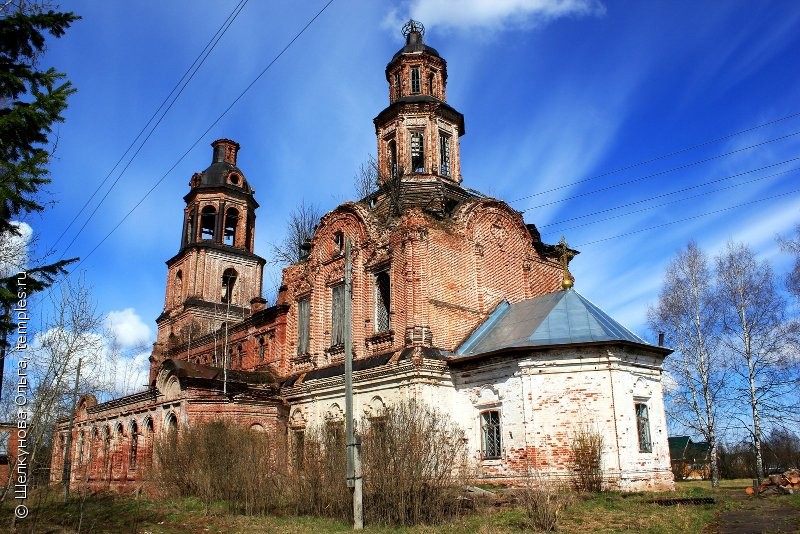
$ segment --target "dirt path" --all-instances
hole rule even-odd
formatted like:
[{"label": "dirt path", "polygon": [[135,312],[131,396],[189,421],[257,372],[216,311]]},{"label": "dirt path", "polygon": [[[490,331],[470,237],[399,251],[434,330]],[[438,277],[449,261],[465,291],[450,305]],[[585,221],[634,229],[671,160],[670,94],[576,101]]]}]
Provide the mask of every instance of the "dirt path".
[{"label": "dirt path", "polygon": [[791,506],[780,500],[769,497],[756,497],[740,494],[732,497],[743,506],[740,508],[720,513],[713,532],[720,534],[747,534],[770,533],[800,533],[800,509]]}]

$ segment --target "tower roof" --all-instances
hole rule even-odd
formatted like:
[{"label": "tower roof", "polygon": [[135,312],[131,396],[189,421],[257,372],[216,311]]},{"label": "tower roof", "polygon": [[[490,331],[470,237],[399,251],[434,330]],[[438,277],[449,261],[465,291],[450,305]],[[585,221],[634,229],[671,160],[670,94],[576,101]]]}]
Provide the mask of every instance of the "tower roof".
[{"label": "tower roof", "polygon": [[424,43],[424,35],[425,29],[421,22],[410,20],[404,26],[402,32],[406,39],[406,43],[393,57],[391,61],[392,63],[400,56],[404,54],[408,54],[425,52],[437,57],[441,57],[438,51]]},{"label": "tower roof", "polygon": [[213,150],[213,156],[211,165],[203,171],[194,175],[191,184],[192,189],[199,188],[226,186],[240,189],[249,194],[255,192],[244,177],[244,173],[236,165],[238,152],[240,145],[235,141],[228,139],[219,139],[211,143]]},{"label": "tower roof", "polygon": [[532,299],[511,304],[504,300],[455,352],[462,357],[496,352],[505,349],[591,343],[623,342],[650,347],[667,353],[672,351],[650,344],[623,326],[573,289],[549,293]]}]

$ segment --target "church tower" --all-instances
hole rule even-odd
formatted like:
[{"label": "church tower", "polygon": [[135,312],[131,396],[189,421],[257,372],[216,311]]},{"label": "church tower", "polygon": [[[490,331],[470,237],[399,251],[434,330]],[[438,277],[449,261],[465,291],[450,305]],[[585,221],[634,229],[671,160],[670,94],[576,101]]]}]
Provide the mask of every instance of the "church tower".
[{"label": "church tower", "polygon": [[385,72],[389,87],[389,105],[374,120],[378,144],[378,180],[381,187],[389,180],[399,178],[405,181],[425,182],[440,181],[457,185],[461,183],[459,137],[465,133],[463,115],[446,103],[447,63],[436,50],[424,43],[424,28],[421,23],[411,20],[402,27],[407,44],[396,53],[388,64]]},{"label": "church tower", "polygon": [[204,171],[193,175],[189,184],[191,190],[184,198],[186,204],[179,252],[167,262],[168,269],[164,310],[157,320],[158,334],[151,361],[151,371],[166,358],[186,359],[187,354],[170,354],[172,348],[207,334],[224,330],[224,324],[238,322],[250,314],[251,306],[263,306],[262,291],[262,277],[265,260],[254,253],[255,211],[258,205],[254,198],[254,191],[237,165],[238,142],[227,139],[220,139],[212,142],[213,156],[211,165]]}]

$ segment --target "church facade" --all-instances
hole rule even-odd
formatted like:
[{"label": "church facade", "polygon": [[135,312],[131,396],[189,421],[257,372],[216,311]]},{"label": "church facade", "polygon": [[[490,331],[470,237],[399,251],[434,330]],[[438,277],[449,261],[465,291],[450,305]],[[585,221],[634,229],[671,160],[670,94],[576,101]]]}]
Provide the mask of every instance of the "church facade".
[{"label": "church facade", "polygon": [[[583,428],[603,434],[603,472],[608,486],[628,490],[673,488],[661,383],[663,361],[670,351],[638,338],[574,290],[567,264],[578,251],[542,242],[537,228],[506,204],[462,185],[459,139],[465,132],[464,116],[446,102],[447,64],[437,51],[424,43],[422,26],[412,21],[403,29],[407,41],[386,66],[390,103],[373,119],[377,140],[377,190],[361,200],[344,203],[322,217],[311,239],[300,247],[299,260],[284,269],[276,303],[269,306],[261,295],[264,260],[253,251],[257,204],[251,183],[237,164],[238,143],[227,139],[214,141],[211,166],[190,179],[178,254],[167,261],[165,303],[151,357],[150,389],[100,404],[88,395],[77,406],[71,439],[67,439],[68,421],[59,422],[53,456],[52,481],[60,481],[64,458],[72,461],[72,479],[95,486],[124,487],[141,482],[152,463],[153,442],[159,435],[221,417],[274,435],[289,463],[307,428],[344,420],[344,334],[351,328],[353,341],[355,418],[377,416],[385,406],[411,397],[445,411],[465,431],[469,453],[480,479],[501,482],[517,480],[531,469],[546,477],[569,477],[572,439]],[[343,324],[344,240],[352,245],[352,324]]]}]

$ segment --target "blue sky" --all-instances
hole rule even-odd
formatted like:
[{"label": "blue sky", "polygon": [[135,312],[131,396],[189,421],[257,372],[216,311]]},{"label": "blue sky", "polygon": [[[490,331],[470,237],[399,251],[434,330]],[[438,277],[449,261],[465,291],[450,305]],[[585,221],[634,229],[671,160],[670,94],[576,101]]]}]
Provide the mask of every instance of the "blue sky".
[{"label": "blue sky", "polygon": [[[103,312],[112,313],[128,336],[153,338],[163,303],[167,260],[178,251],[184,195],[191,175],[209,166],[212,140],[225,136],[241,143],[239,161],[261,204],[257,218],[256,252],[268,257],[270,242],[280,242],[287,214],[302,198],[327,210],[353,197],[353,174],[376,148],[372,119],[389,101],[384,66],[403,42],[399,27],[410,15],[426,24],[426,41],[448,61],[448,102],[466,116],[466,135],[461,138],[463,184],[509,202],[540,228],[545,241],[555,243],[563,236],[582,253],[571,263],[577,290],[636,332],[652,339],[645,326],[647,305],[655,302],[666,263],[692,238],[713,255],[730,239],[747,242],[782,275],[790,264],[775,240],[800,222],[799,172],[800,160],[780,163],[800,155],[800,85],[797,75],[800,5],[793,1],[663,2],[481,0],[408,2],[336,0],[206,135],[209,126],[326,2],[249,2],[76,239],[75,233],[120,171],[114,172],[94,200],[58,243],[56,255],[79,256]],[[78,89],[60,126],[48,198],[55,202],[44,214],[27,217],[40,251],[50,248],[231,11],[235,1],[143,2],[73,1],[64,6],[83,17],[60,40],[52,41],[42,62],[64,72]],[[100,247],[86,257],[158,180],[174,166],[154,191]],[[667,157],[663,156],[744,130],[749,131]],[[266,275],[264,287],[276,284],[274,276]],[[763,127],[750,128],[796,114]]]}]

